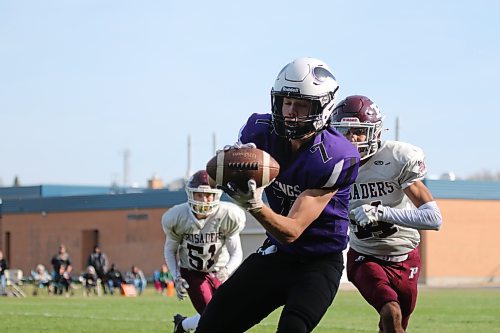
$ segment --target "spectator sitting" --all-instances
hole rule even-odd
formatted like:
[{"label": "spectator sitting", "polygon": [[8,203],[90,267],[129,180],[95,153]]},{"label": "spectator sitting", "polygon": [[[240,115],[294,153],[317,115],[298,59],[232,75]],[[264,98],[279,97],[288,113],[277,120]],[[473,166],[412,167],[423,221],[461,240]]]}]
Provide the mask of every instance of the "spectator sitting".
[{"label": "spectator sitting", "polygon": [[0,249],[0,296],[2,295],[6,295],[6,280],[4,272],[8,267],[7,261],[3,258],[3,253]]},{"label": "spectator sitting", "polygon": [[168,285],[169,284],[173,283],[173,279],[171,274],[166,264],[163,264],[160,271],[156,271],[155,274],[155,289],[163,294],[166,294],[166,292]]},{"label": "spectator sitting", "polygon": [[133,265],[130,272],[127,272],[126,277],[126,282],[134,285],[139,295],[141,295],[145,288],[146,288],[147,282],[145,277],[143,271],[138,268],[137,266]]},{"label": "spectator sitting", "polygon": [[61,264],[59,267],[59,271],[55,274],[54,281],[54,294],[58,295],[62,295],[63,291],[64,291],[67,297],[71,294],[69,294],[71,286],[71,277],[67,267],[66,264]]},{"label": "spectator sitting", "polygon": [[35,269],[35,270],[31,272],[32,277],[34,282],[34,287],[33,294],[35,297],[38,293],[39,288],[40,289],[47,288],[47,292],[49,295],[52,291],[51,281],[52,279],[51,275],[49,274],[44,265],[40,264],[38,264]]},{"label": "spectator sitting", "polygon": [[81,277],[82,283],[85,288],[85,292],[88,297],[93,290],[94,295],[99,295],[97,288],[98,288],[98,283],[100,282],[98,276],[94,267],[89,265],[86,270],[82,275]]},{"label": "spectator sitting", "polygon": [[107,282],[111,296],[112,295],[114,294],[114,288],[120,288],[122,283],[124,282],[123,276],[122,275],[120,271],[115,268],[115,264],[113,263],[110,268],[106,275]]},{"label": "spectator sitting", "polygon": [[97,275],[101,282],[102,287],[105,295],[107,292],[107,278],[106,274],[109,267],[109,261],[105,253],[102,253],[100,247],[96,244],[93,251],[89,256],[88,261],[88,266],[93,266]]},{"label": "spectator sitting", "polygon": [[53,256],[51,260],[51,263],[53,267],[53,278],[55,286],[54,294],[62,294],[62,290],[65,289],[67,294],[69,292],[69,288],[71,284],[71,280],[70,276],[72,271],[72,265],[70,256],[67,252],[64,244],[60,244],[59,248],[58,253]]},{"label": "spectator sitting", "polygon": [[156,291],[161,292],[162,288],[161,290],[160,275],[160,271],[156,270],[153,273],[153,279],[154,289],[155,287]]}]

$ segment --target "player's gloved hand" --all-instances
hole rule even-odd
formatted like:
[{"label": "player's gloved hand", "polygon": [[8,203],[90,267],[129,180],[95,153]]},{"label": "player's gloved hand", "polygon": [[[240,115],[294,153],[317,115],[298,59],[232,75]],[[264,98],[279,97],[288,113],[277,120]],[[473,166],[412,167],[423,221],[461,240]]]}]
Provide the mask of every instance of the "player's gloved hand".
[{"label": "player's gloved hand", "polygon": [[216,278],[220,281],[223,282],[229,277],[229,272],[226,267],[221,267],[223,268],[218,269],[215,273]]},{"label": "player's gloved hand", "polygon": [[177,297],[180,301],[181,300],[185,299],[188,295],[187,289],[189,288],[189,285],[185,279],[180,276],[179,276],[175,279],[174,283],[176,291]]},{"label": "player's gloved hand", "polygon": [[225,151],[233,149],[250,148],[256,148],[256,145],[253,143],[246,143],[244,144],[238,141],[232,145],[225,145],[223,149],[223,151]]},{"label": "player's gloved hand", "polygon": [[383,205],[375,206],[365,204],[350,211],[350,212],[355,218],[356,223],[361,227],[365,227],[375,223],[376,222],[382,220],[383,214]]},{"label": "player's gloved hand", "polygon": [[261,210],[263,205],[262,197],[263,191],[265,187],[261,187],[257,188],[256,183],[254,179],[250,179],[248,182],[248,191],[243,191],[235,186],[234,183],[229,183],[225,186],[220,186],[238,205],[250,212],[256,212]]}]

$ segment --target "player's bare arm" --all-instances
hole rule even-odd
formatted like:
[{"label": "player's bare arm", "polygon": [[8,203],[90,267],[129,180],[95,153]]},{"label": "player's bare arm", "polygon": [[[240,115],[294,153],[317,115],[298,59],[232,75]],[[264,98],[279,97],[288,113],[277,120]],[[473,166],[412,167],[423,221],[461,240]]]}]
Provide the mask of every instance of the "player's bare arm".
[{"label": "player's bare arm", "polygon": [[280,243],[291,243],[296,240],[311,223],[317,219],[328,203],[336,192],[329,190],[310,189],[302,192],[294,203],[287,217],[274,212],[272,209],[263,204],[261,211],[252,212],[252,214],[268,232],[272,234]]},{"label": "player's bare arm", "polygon": [[433,197],[429,189],[425,185],[422,181],[417,181],[403,190],[406,195],[412,202],[417,208],[428,202],[434,201]]}]

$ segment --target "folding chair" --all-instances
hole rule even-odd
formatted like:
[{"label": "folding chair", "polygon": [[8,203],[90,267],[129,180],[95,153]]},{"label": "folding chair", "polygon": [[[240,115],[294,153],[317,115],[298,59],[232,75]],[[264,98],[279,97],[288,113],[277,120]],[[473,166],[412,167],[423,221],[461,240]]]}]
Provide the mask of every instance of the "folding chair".
[{"label": "folding chair", "polygon": [[20,288],[23,284],[22,280],[23,276],[23,271],[19,269],[7,269],[9,270],[5,270],[6,285],[7,293],[12,295],[16,297],[26,297],[26,295],[22,289]]},{"label": "folding chair", "polygon": [[121,293],[123,296],[130,297],[136,297],[137,295],[137,291],[134,285],[132,284],[121,283]]}]

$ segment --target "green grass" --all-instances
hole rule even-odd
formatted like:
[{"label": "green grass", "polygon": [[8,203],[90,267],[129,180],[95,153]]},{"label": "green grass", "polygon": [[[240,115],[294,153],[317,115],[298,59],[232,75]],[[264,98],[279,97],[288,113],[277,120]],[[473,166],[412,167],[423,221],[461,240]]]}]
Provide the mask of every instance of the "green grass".
[{"label": "green grass", "polygon": [[[45,295],[35,297],[30,295],[26,298],[0,297],[0,331],[6,333],[69,332],[73,333],[86,332],[98,333],[153,332],[173,332],[172,318],[175,313],[190,315],[195,313],[189,301],[181,301],[155,293],[152,289],[148,289],[144,295],[134,298],[128,298],[119,296],[91,297],[83,297],[79,289],[74,297],[49,296]],[[421,288],[417,307],[410,321],[409,333],[469,333],[500,332],[500,288],[452,289]],[[378,317],[374,310],[363,300],[357,291],[341,290],[337,296],[332,306],[314,332],[320,333],[377,332]],[[275,332],[279,311],[275,312],[249,331],[253,333],[268,333]],[[31,286],[26,286],[26,291],[31,292]]]}]

